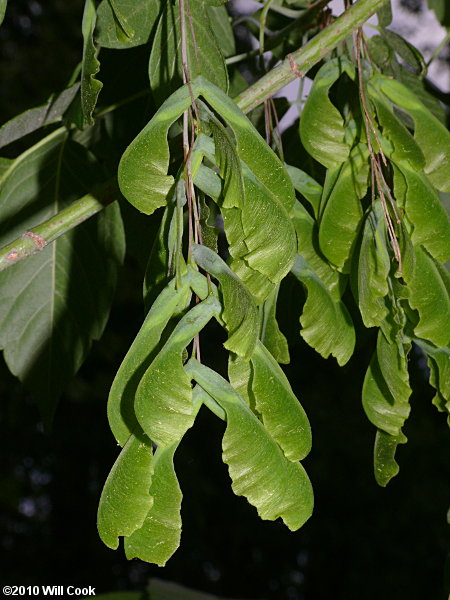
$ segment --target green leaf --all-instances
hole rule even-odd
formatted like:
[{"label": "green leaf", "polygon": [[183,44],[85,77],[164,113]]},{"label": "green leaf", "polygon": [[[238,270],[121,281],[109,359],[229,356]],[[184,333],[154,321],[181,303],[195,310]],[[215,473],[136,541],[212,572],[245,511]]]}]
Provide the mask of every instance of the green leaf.
[{"label": "green leaf", "polygon": [[318,240],[318,229],[317,224],[303,206],[298,202],[295,203],[292,219],[297,233],[298,248],[298,252],[306,261],[329,291],[334,300],[339,300],[341,296],[342,281],[344,276],[334,269],[324,257],[320,250]]},{"label": "green leaf", "polygon": [[427,68],[423,57],[418,49],[401,36],[395,32],[381,27],[380,32],[393,51],[397,53],[409,67],[411,67],[413,71],[419,74],[421,73],[425,73]]},{"label": "green leaf", "polygon": [[255,413],[254,398],[251,394],[251,388],[252,370],[250,361],[245,360],[237,355],[230,353],[228,361],[228,377],[231,384],[234,389],[238,394]]},{"label": "green leaf", "polygon": [[389,292],[388,280],[391,266],[386,230],[385,218],[380,200],[377,200],[374,206],[367,215],[364,226],[359,253],[357,276],[356,281],[355,298],[358,304],[363,322],[366,327],[380,326],[388,314],[388,310],[385,298]]},{"label": "green leaf", "polygon": [[166,286],[153,304],[143,324],[120,366],[111,387],[108,400],[108,418],[111,429],[118,443],[123,446],[137,425],[137,421],[134,410],[134,402],[137,388],[143,375],[152,361],[157,350],[161,336],[170,319],[177,311],[185,308],[190,294],[188,281],[185,277],[181,288],[177,289],[174,279]]},{"label": "green leaf", "polygon": [[379,26],[383,28],[387,27],[391,24],[392,20],[392,9],[390,3],[385,3],[378,9],[377,14]]},{"label": "green leaf", "polygon": [[404,179],[404,184],[398,181],[399,172],[394,179],[397,199],[402,201],[408,221],[414,226],[411,235],[411,240],[415,247],[421,245],[438,261],[443,263],[450,259],[450,219],[444,207],[441,203],[439,196],[433,187],[422,173],[411,168],[406,162],[397,163],[397,167]]},{"label": "green leaf", "polygon": [[[234,55],[236,52],[236,48],[233,30],[231,25],[231,21],[226,8],[223,4],[228,0],[223,1],[219,0],[217,4],[221,6],[214,5],[206,7],[209,15],[210,24],[224,57],[228,57]],[[211,0],[208,4],[212,4]]]},{"label": "green leaf", "polygon": [[228,340],[223,344],[226,349],[248,360],[253,353],[258,336],[259,317],[257,308],[250,293],[247,288],[219,256],[208,248],[192,243],[192,258],[200,267],[218,279],[223,296],[223,310],[222,317],[226,325],[229,335]]},{"label": "green leaf", "polygon": [[363,215],[363,211],[360,201],[365,195],[367,190],[369,170],[367,146],[360,144],[352,150],[348,159],[343,165],[338,177],[326,201],[319,224],[319,239],[320,249],[328,260],[344,273],[349,271],[351,258],[357,239]]},{"label": "green leaf", "polygon": [[[178,3],[174,4],[171,0],[167,0],[163,8],[156,31],[149,62],[149,75],[151,88],[157,103],[161,103],[168,95],[183,84],[181,48],[180,13]],[[228,71],[220,47],[210,22],[209,11],[201,0],[196,0],[195,5],[191,6],[190,14],[195,35],[195,45],[193,39],[189,20],[186,14],[186,38],[188,61],[191,82],[200,75],[226,92],[228,88]]]},{"label": "green leaf", "polygon": [[286,169],[296,190],[309,202],[313,209],[315,217],[318,219],[320,202],[323,190],[322,186],[318,183],[310,176],[305,172],[293,166],[285,164]]},{"label": "green leaf", "polygon": [[[295,252],[295,232],[289,216],[294,200],[294,190],[289,178],[280,161],[233,102],[215,88],[208,86],[204,94],[207,99],[220,113],[222,117],[232,128],[232,132],[222,126],[218,119],[211,115],[209,124],[214,136],[216,158],[224,181],[223,198],[221,204],[225,232],[229,243],[229,251],[233,259],[231,266],[261,304],[287,273],[293,261]],[[263,233],[268,229],[273,233],[270,237]]]},{"label": "green leaf", "polygon": [[404,423],[410,412],[409,398],[411,391],[409,386],[406,357],[402,346],[397,343],[389,343],[379,330],[376,352],[373,356],[364,380],[362,394],[362,403],[367,416],[376,427],[393,436],[399,436]]},{"label": "green leaf", "polygon": [[279,328],[276,316],[277,302],[279,287],[278,285],[269,296],[261,307],[261,324],[260,339],[278,363],[289,364],[290,360],[288,344],[286,338]]},{"label": "green leaf", "polygon": [[191,105],[191,98],[188,87],[184,86],[167,99],[144,129],[137,136],[125,151],[119,164],[118,173],[118,180],[121,191],[127,200],[140,211],[146,214],[151,214],[158,208],[166,204],[168,194],[174,182],[174,178],[167,175],[170,154],[167,139],[168,130],[172,123]]},{"label": "green leaf", "polygon": [[351,148],[344,141],[345,132],[344,121],[338,109],[331,102],[329,96],[329,90],[344,71],[351,72],[346,61],[336,58],[325,63],[316,74],[313,84],[303,109],[300,121],[300,136],[304,147],[311,156],[327,168],[335,168],[347,159]]},{"label": "green leaf", "polygon": [[80,84],[77,83],[62,91],[58,96],[52,95],[46,103],[42,105],[28,110],[15,117],[0,127],[0,148],[13,142],[46,125],[59,121],[79,90]]},{"label": "green leaf", "polygon": [[444,192],[450,192],[450,134],[444,125],[434,116],[408,87],[399,82],[377,74],[372,80],[375,86],[379,89],[394,103],[412,116],[415,126],[414,137],[425,156],[426,164],[424,171],[434,186]]},{"label": "green leaf", "polygon": [[119,544],[119,536],[128,536],[141,526],[153,503],[153,499],[150,493],[150,487],[153,471],[153,464],[152,442],[140,431],[132,434],[120,453],[109,474],[104,486],[98,507],[97,524],[100,537],[105,544],[115,550]]},{"label": "green leaf", "polygon": [[398,445],[406,443],[408,438],[400,431],[399,435],[394,436],[378,429],[375,437],[374,454],[374,468],[375,478],[379,486],[385,487],[393,477],[397,475],[399,471],[399,466],[395,459],[396,450]]},{"label": "green leaf", "polygon": [[191,359],[186,369],[199,385],[219,403],[227,414],[227,426],[223,439],[223,460],[228,465],[234,494],[245,496],[250,503],[257,508],[259,516],[263,519],[274,520],[281,517],[289,529],[298,530],[311,515],[313,506],[313,494],[311,484],[307,475],[300,463],[289,461],[261,423],[227,381],[210,369]]},{"label": "green leaf", "polygon": [[450,426],[450,350],[447,348],[437,348],[425,342],[416,338],[414,340],[424,352],[426,356],[430,370],[430,384],[436,389],[436,394],[432,402],[440,412],[446,412],[448,416],[448,422]]},{"label": "green leaf", "polygon": [[93,42],[93,37],[96,21],[96,15],[95,4],[93,0],[85,0],[85,3],[82,22],[83,46],[83,54],[81,74],[81,102],[84,126],[93,125],[94,121],[93,116],[93,112],[97,103],[98,96],[103,85],[102,82],[95,78],[100,68],[100,64],[97,58],[97,52]]},{"label": "green leaf", "polygon": [[415,248],[416,265],[414,277],[405,277],[409,291],[409,305],[418,311],[419,321],[414,330],[416,336],[429,341],[439,347],[447,346],[450,339],[450,321],[447,317],[450,313],[450,302],[449,293],[438,266],[429,254],[421,247]]},{"label": "green leaf", "polygon": [[7,0],[0,0],[0,26],[2,22],[3,22],[6,10],[7,4]]},{"label": "green leaf", "polygon": [[125,554],[128,559],[137,558],[163,567],[180,545],[182,523],[181,518],[181,508],[182,494],[173,465],[173,455],[177,448],[178,442],[166,447],[158,447],[155,453],[153,463],[154,471],[151,483],[150,492],[153,502],[141,526],[124,539]]},{"label": "green leaf", "polygon": [[327,288],[308,264],[305,259],[298,255],[292,270],[294,276],[303,283],[307,291],[307,297],[300,320],[302,328],[300,334],[306,342],[325,358],[328,358],[330,354],[334,356],[340,365],[344,365],[352,355],[355,343],[355,333],[351,317],[342,301],[335,300]]},{"label": "green leaf", "polygon": [[186,267],[182,252],[182,240],[184,224],[183,207],[186,201],[184,181],[179,179],[173,189],[173,193],[164,211],[157,234],[155,238],[146,268],[144,279],[144,303],[147,311],[170,279],[185,272]]},{"label": "green leaf", "polygon": [[[371,95],[371,99],[375,106],[378,120],[383,130],[383,135],[390,140],[395,148],[391,155],[394,161],[408,161],[415,170],[423,169],[425,165],[425,158],[419,145],[409,131],[395,114],[387,103],[383,101],[379,94],[369,86],[369,92],[372,91]],[[388,156],[390,154],[385,152]]]},{"label": "green leaf", "polygon": [[115,49],[130,48],[147,43],[160,11],[160,0],[116,0],[111,4],[112,0],[102,0],[97,10],[97,23],[95,39],[100,46]]},{"label": "green leaf", "polygon": [[[379,331],[377,341],[377,358],[381,373],[388,387],[391,394],[397,401],[407,405],[411,394],[407,364],[407,355],[404,345],[399,343],[390,343],[381,331]],[[409,344],[405,347],[409,350]]]},{"label": "green leaf", "polygon": [[211,296],[190,310],[179,322],[168,339],[143,376],[137,389],[135,404],[136,416],[140,425],[149,437],[159,446],[167,446],[179,441],[187,429],[191,427],[195,418],[192,401],[192,390],[189,379],[183,368],[183,352],[186,347],[214,315],[220,314],[221,305],[215,297]]},{"label": "green leaf", "polygon": [[12,164],[14,160],[15,159],[10,159],[2,157],[0,157],[0,181],[5,173],[8,171]]},{"label": "green leaf", "polygon": [[294,394],[288,381],[283,371],[270,353],[260,341],[256,347],[251,359],[253,370],[251,384],[251,392],[254,396],[256,410],[260,413],[265,428],[282,449],[286,457],[293,462],[304,459],[310,451],[312,442],[311,429],[307,416],[300,403]]},{"label": "green leaf", "polygon": [[[96,216],[65,234],[39,252],[16,264],[0,274],[0,345],[4,350],[5,360],[13,374],[17,375],[38,400],[44,420],[49,425],[61,393],[77,371],[89,352],[92,340],[99,339],[105,326],[113,296],[119,267],[124,256],[124,233],[119,208],[116,202],[108,206]],[[98,181],[99,165],[83,147],[66,140],[67,133],[60,128],[36,144],[13,161],[0,179],[0,245],[4,245],[21,236],[37,225],[50,218],[93,188]],[[38,248],[45,246],[45,238],[33,237]]]}]

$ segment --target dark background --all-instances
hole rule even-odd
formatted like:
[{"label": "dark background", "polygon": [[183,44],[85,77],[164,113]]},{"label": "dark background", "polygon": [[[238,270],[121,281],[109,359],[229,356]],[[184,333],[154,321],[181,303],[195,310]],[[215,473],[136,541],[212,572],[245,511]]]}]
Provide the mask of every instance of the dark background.
[{"label": "dark background", "polygon": [[[449,492],[448,470],[449,458],[446,419],[430,404],[433,393],[426,382],[428,374],[422,357],[415,351],[411,364],[413,389],[411,416],[404,430],[410,442],[397,450],[401,471],[385,490],[376,485],[372,470],[373,429],[362,411],[360,393],[363,376],[375,343],[372,332],[359,332],[356,354],[345,368],[338,368],[334,360],[324,361],[301,340],[292,323],[296,323],[302,300],[301,290],[288,279],[282,290],[280,321],[291,345],[291,364],[285,370],[310,419],[314,437],[313,450],[304,463],[315,489],[315,510],[312,518],[299,532],[291,533],[281,524],[259,521],[255,509],[231,493],[228,474],[220,459],[221,423],[204,409],[176,455],[176,466],[184,496],[182,546],[164,569],[125,559],[122,549],[113,552],[101,544],[96,531],[96,510],[101,488],[118,451],[106,420],[106,400],[112,379],[142,321],[142,262],[130,255],[123,268],[109,324],[101,341],[93,345],[92,353],[63,397],[51,433],[44,433],[34,401],[0,362],[0,523],[0,583],[12,585],[92,585],[99,592],[144,589],[149,577],[160,577],[223,596],[288,600],[400,600],[445,599],[443,580],[448,538],[446,520]],[[0,28],[1,122],[25,109],[45,101],[52,91],[64,87],[80,57],[82,1],[13,0],[8,7],[7,19]],[[211,366],[222,363],[214,329],[203,337],[204,354]]]}]

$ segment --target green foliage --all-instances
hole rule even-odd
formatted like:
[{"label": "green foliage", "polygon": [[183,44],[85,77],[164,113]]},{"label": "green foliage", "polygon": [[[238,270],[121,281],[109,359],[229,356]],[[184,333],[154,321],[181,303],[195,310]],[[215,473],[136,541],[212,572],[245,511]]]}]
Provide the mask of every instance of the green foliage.
[{"label": "green foliage", "polygon": [[[260,30],[251,20],[246,27],[278,51],[293,52],[302,39],[301,65],[291,57],[249,88],[234,63],[246,59],[246,67],[257,80],[274,63],[250,62],[255,53],[237,56],[231,19],[222,0],[101,1],[86,0],[82,23],[82,61],[69,86],[57,96],[7,122],[0,129],[0,147],[8,146],[0,162],[0,264],[0,343],[8,366],[37,397],[44,422],[50,424],[60,395],[104,330],[125,248],[119,204],[108,197],[100,214],[83,225],[75,223],[51,245],[32,228],[62,218],[60,213],[117,171],[118,186],[142,227],[127,226],[141,265],[147,264],[144,285],[145,318],[112,383],[107,408],[110,428],[121,450],[105,483],[98,510],[98,533],[108,547],[117,548],[123,536],[126,556],[165,566],[180,544],[182,494],[174,467],[174,455],[202,406],[226,423],[221,447],[234,492],[254,506],[263,520],[281,519],[290,530],[297,530],[312,516],[313,486],[300,462],[311,451],[312,437],[308,418],[279,363],[290,362],[288,339],[280,326],[297,308],[301,338],[324,358],[333,356],[342,367],[368,337],[359,337],[363,328],[376,328],[376,344],[362,386],[362,407],[376,430],[374,453],[375,480],[383,487],[397,474],[396,448],[407,441],[403,429],[410,412],[409,358],[414,344],[427,358],[436,409],[450,416],[449,338],[450,283],[444,263],[450,258],[450,222],[439,193],[450,193],[450,137],[441,105],[423,86],[424,60],[413,46],[386,28],[392,20],[388,2],[361,0],[346,11],[341,20],[324,29],[319,7],[302,1],[267,3],[260,13]],[[297,123],[288,126],[289,166],[284,161],[282,140],[276,126],[286,107],[271,100],[273,80],[282,88],[287,67],[292,77],[317,64],[313,85]],[[362,29],[355,36],[353,50],[341,42],[341,26],[348,34],[378,9],[379,35],[361,43]],[[303,301],[294,308],[286,278],[302,283]],[[137,91],[130,83],[139,67],[151,87]],[[265,100],[265,107],[247,118],[242,109]],[[224,340],[219,360],[212,352],[219,329]],[[34,240],[35,254],[29,257],[20,243],[23,238]],[[138,100],[146,101],[139,107],[140,130],[132,130]],[[229,89],[242,92],[237,104],[229,95]],[[125,62],[129,81],[119,80]],[[163,589],[161,597],[184,597]],[[0,21],[7,3],[0,1]]]}]

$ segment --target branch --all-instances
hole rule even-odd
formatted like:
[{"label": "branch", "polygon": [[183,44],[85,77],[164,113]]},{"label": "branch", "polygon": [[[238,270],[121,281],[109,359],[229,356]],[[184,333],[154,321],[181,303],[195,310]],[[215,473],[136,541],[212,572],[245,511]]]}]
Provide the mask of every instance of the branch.
[{"label": "branch", "polygon": [[[389,0],[359,0],[330,25],[314,37],[304,46],[287,57],[283,62],[252,85],[244,92],[235,98],[236,103],[243,112],[247,113],[273,95],[299,75],[303,77],[309,70],[348,37],[353,31],[365,22]],[[0,250],[0,271],[39,251],[63,234],[98,212],[115,199],[120,193],[115,180],[109,180],[96,191],[86,195],[47,221],[25,233],[19,238]]]},{"label": "branch", "polygon": [[327,54],[334,49],[350,35],[352,31],[360,26],[365,22],[389,0],[360,0],[353,5],[324,30],[319,33],[304,46],[290,55],[279,65],[273,69],[235,98],[236,103],[243,112],[247,113],[273,95],[301,74],[302,77]]},{"label": "branch", "polygon": [[40,225],[26,232],[19,238],[0,249],[0,271],[4,270],[21,260],[41,250],[60,236],[102,210],[106,206],[116,200],[120,193],[115,178],[104,183],[95,190],[87,194]]}]

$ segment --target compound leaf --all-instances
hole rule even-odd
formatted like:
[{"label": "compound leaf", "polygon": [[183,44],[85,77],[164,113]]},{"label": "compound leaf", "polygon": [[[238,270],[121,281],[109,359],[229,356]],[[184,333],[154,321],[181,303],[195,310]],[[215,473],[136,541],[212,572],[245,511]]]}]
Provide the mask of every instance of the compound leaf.
[{"label": "compound leaf", "polygon": [[300,463],[289,461],[261,423],[227,381],[210,369],[191,358],[186,368],[189,373],[207,393],[211,395],[226,412],[227,426],[223,439],[223,460],[228,465],[234,494],[245,496],[250,503],[257,508],[260,518],[273,521],[280,516],[289,529],[298,530],[311,515],[313,506],[313,494],[311,484],[307,475]]}]

